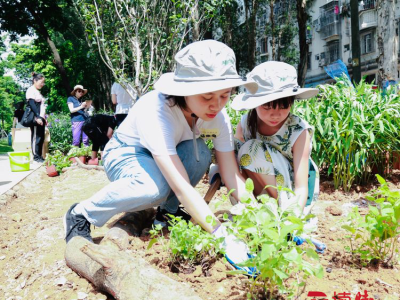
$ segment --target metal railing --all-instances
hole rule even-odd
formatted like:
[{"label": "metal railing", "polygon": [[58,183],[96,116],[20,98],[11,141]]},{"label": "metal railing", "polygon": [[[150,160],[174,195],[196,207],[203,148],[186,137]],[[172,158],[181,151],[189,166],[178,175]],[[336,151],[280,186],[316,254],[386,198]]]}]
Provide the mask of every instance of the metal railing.
[{"label": "metal railing", "polygon": [[376,6],[376,0],[362,0],[362,1],[359,6],[359,11],[367,10],[370,9],[374,9]]}]

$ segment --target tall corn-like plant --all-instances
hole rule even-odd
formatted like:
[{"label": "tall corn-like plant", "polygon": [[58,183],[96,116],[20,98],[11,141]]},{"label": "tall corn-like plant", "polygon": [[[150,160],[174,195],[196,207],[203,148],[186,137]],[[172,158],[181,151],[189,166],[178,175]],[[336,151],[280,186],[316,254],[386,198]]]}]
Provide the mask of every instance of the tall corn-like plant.
[{"label": "tall corn-like plant", "polygon": [[313,158],[320,167],[326,168],[329,174],[333,174],[335,188],[341,187],[348,192],[354,182],[362,183],[368,180],[373,170],[377,169],[378,173],[384,174],[386,168],[391,158],[391,152],[399,150],[399,129],[400,121],[399,117],[400,105],[399,96],[395,93],[389,93],[383,96],[379,91],[372,89],[372,85],[362,82],[354,88],[344,79],[338,79],[336,85],[319,85],[320,92],[319,96],[308,101],[298,102],[295,106],[295,113],[316,127],[313,139]]}]

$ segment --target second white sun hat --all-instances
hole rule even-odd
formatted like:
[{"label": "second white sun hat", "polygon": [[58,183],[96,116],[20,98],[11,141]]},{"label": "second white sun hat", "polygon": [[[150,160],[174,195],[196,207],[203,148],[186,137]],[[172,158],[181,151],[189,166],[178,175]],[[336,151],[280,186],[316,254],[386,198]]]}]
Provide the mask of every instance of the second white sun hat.
[{"label": "second white sun hat", "polygon": [[247,78],[258,83],[258,89],[255,94],[250,91],[240,94],[234,98],[231,107],[236,110],[247,110],[252,109],[269,102],[282,98],[293,96],[297,99],[307,99],[316,96],[320,90],[313,88],[302,88],[298,85],[297,78],[297,73],[295,68],[287,63],[274,61],[268,61],[257,66],[249,73],[247,74]]}]

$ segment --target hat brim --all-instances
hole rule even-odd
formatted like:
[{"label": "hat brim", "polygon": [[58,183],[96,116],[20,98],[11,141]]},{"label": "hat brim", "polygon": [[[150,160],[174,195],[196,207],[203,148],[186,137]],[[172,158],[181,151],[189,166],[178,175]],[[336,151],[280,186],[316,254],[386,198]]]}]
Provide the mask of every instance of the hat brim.
[{"label": "hat brim", "polygon": [[174,80],[174,73],[169,73],[163,74],[155,84],[154,87],[156,90],[164,94],[178,96],[188,96],[202,94],[239,86],[245,86],[248,91],[253,94],[257,91],[259,85],[255,82],[250,80],[236,79],[207,80],[205,81],[178,81]]},{"label": "hat brim", "polygon": [[278,92],[263,96],[252,96],[245,93],[240,94],[235,97],[232,102],[231,107],[235,110],[241,111],[242,110],[247,110],[255,108],[266,103],[271,102],[278,99],[293,96],[295,96],[295,99],[303,99],[303,100],[311,98],[315,96],[319,93],[319,89],[309,88],[299,88],[296,93],[292,91],[294,90],[290,90]]},{"label": "hat brim", "polygon": [[[75,95],[75,91],[78,89],[81,89],[79,88],[75,89],[71,92],[72,97],[73,96]],[[87,89],[82,89],[84,93],[83,93],[82,97],[83,96],[87,94]]]}]

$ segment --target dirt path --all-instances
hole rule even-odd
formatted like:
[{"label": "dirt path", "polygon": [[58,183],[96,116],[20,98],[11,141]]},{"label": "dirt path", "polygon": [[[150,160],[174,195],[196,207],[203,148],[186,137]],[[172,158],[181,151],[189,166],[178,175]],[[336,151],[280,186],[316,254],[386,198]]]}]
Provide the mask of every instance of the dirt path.
[{"label": "dirt path", "polygon": [[[109,182],[103,172],[78,169],[69,171],[56,178],[48,178],[43,167],[33,173],[7,193],[6,204],[0,205],[0,299],[10,300],[15,299],[111,299],[93,289],[92,285],[65,266],[64,253],[65,246],[62,217],[71,204],[84,200]],[[398,265],[391,269],[370,270],[366,269],[356,269],[348,263],[344,250],[343,232],[338,222],[354,205],[358,205],[365,211],[366,205],[363,192],[345,193],[333,190],[326,181],[322,186],[321,200],[315,210],[320,220],[320,229],[318,238],[326,242],[328,249],[320,258],[326,272],[324,279],[310,280],[301,299],[312,299],[306,296],[308,291],[320,291],[326,293],[330,300],[336,293],[351,293],[351,300],[355,299],[355,293],[367,290],[370,297],[376,300],[391,296],[400,300],[400,274]],[[131,251],[141,255],[157,268],[172,278],[190,284],[203,299],[217,300],[222,299],[246,299],[246,278],[226,275],[227,266],[220,261],[212,268],[208,278],[198,273],[188,275],[171,273],[166,266],[166,255],[159,245],[146,252],[147,243],[145,239],[131,238]],[[93,238],[102,237],[109,228],[105,227],[92,230]],[[199,189],[202,194],[207,187],[200,183]],[[397,182],[393,187],[399,188]]]}]

